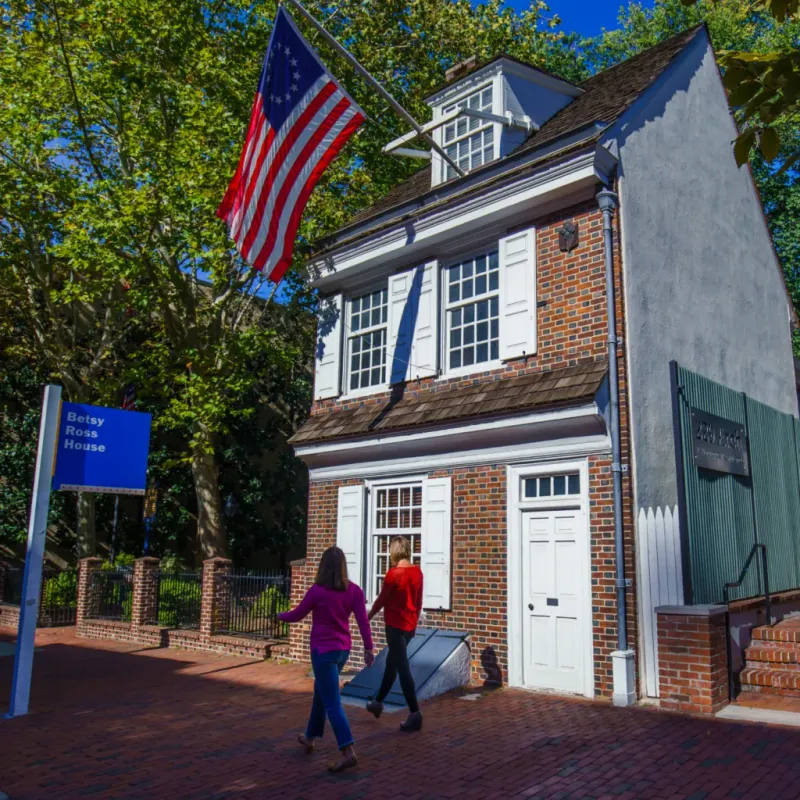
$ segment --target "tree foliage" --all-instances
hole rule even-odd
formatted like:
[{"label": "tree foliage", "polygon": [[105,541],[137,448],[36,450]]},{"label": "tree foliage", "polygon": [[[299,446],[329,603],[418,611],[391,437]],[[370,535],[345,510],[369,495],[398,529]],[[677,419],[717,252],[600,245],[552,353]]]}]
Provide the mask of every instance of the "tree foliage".
[{"label": "tree foliage", "polygon": [[[619,26],[586,43],[586,60],[593,70],[606,68],[680,32],[703,22],[707,24],[713,45],[718,53],[769,53],[795,47],[800,35],[800,21],[792,17],[781,23],[762,5],[746,0],[703,0],[690,4],[677,0],[657,0],[652,7],[634,1],[620,13]],[[770,144],[766,156],[757,148],[747,154],[764,207],[772,236],[795,307],[800,313],[800,177],[796,170],[781,168],[791,165],[794,155],[800,151],[800,121],[793,110],[773,119],[769,126],[778,136],[777,152]],[[742,121],[744,134],[753,129],[752,117]],[[722,67],[726,87],[731,85],[729,70]],[[800,338],[795,334],[795,353],[800,357]],[[737,97],[731,91],[730,102],[736,106]],[[739,142],[738,159],[744,155]]]},{"label": "tree foliage", "polygon": [[[731,104],[738,108],[743,127],[733,147],[737,162],[740,166],[749,161],[755,144],[762,155],[769,162],[779,157],[782,140],[786,150],[785,126],[796,126],[800,118],[800,56],[796,27],[789,25],[781,29],[771,46],[756,50],[734,47],[722,49],[719,54],[721,65],[724,69],[724,84],[729,91]],[[800,0],[751,0],[738,5],[752,18],[759,19],[769,16],[778,23],[797,22]],[[786,171],[800,159],[800,149],[795,147],[783,158],[779,170]],[[703,0],[681,0],[684,6],[694,6]]]},{"label": "tree foliage", "polygon": [[[50,378],[64,384],[66,399],[116,405],[126,382],[135,382],[142,407],[153,409],[159,434],[152,472],[166,479],[190,468],[196,504],[184,504],[183,517],[194,514],[203,556],[228,552],[223,501],[231,494],[248,520],[282,500],[273,525],[284,525],[300,502],[291,492],[276,493],[298,469],[283,450],[262,477],[236,467],[257,442],[268,448],[289,432],[303,412],[290,406],[309,402],[307,387],[288,403],[285,388],[301,384],[311,351],[308,329],[299,324],[280,325],[261,312],[265,281],[241,262],[215,212],[235,167],[276,8],[276,0],[3,0],[0,9],[0,288],[25,318],[14,356],[37,362]],[[565,37],[541,0],[519,13],[494,0],[475,6],[467,0],[342,0],[334,6],[318,1],[306,5],[417,117],[428,119],[424,96],[442,81],[446,67],[468,56],[488,57],[503,51],[576,79],[582,71],[574,37]],[[326,174],[312,197],[298,237],[297,263],[320,236],[332,230],[418,167],[415,162],[386,158],[380,148],[405,127],[312,31],[304,32],[369,115],[368,123]],[[281,292],[287,317],[296,322],[315,306],[295,269]],[[268,424],[253,435],[262,402],[271,410]],[[234,546],[248,550],[255,522]]]}]

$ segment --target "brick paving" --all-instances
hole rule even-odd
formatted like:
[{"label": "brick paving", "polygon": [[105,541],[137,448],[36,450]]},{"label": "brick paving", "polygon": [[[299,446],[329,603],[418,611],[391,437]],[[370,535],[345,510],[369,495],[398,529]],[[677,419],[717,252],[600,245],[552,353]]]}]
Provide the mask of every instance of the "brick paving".
[{"label": "brick paving", "polygon": [[[398,714],[386,715],[378,722],[356,709],[349,710],[361,763],[356,770],[334,777],[323,770],[336,751],[329,737],[316,755],[306,758],[293,741],[295,732],[302,729],[308,709],[310,683],[304,667],[174,650],[148,650],[126,643],[78,640],[70,629],[42,631],[38,638],[31,715],[14,720],[0,720],[0,790],[14,800],[49,798],[263,798],[334,799],[527,798],[800,798],[800,731],[671,714],[644,708],[618,710],[606,704],[509,690],[483,693],[476,699],[448,696],[426,705],[426,729],[417,736],[398,732]],[[0,657],[0,691],[6,703],[13,658]]]}]

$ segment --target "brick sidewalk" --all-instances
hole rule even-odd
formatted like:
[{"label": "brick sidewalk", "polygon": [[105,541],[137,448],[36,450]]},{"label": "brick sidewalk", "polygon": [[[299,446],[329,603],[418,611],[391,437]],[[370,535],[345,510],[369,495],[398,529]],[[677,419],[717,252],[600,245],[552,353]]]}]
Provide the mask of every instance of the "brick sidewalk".
[{"label": "brick sidewalk", "polygon": [[[303,667],[168,650],[144,650],[134,646],[76,639],[69,629],[42,631],[37,641],[31,714],[24,718],[0,721],[0,789],[14,800],[54,798],[267,798],[348,799],[507,798],[800,798],[800,732],[673,715],[645,709],[618,710],[604,704],[505,690],[470,700],[449,696],[426,706],[425,732],[408,736],[397,732],[398,714],[386,715],[378,722],[355,709],[349,710],[360,758],[357,770],[331,777],[323,769],[336,753],[330,737],[317,754],[307,759],[294,744],[294,733],[302,729],[309,706],[310,683]],[[13,658],[0,658],[0,705],[6,706]]]}]

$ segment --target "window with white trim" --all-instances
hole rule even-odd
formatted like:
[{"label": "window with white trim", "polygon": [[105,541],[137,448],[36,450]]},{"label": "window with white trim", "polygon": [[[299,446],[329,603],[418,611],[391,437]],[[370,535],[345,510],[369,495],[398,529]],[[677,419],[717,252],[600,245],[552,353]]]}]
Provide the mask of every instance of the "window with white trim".
[{"label": "window with white trim", "polygon": [[580,476],[578,472],[573,473],[526,478],[523,481],[523,498],[528,499],[539,499],[572,497],[580,495]]},{"label": "window with white trim", "polygon": [[412,564],[421,565],[422,549],[422,482],[409,484],[385,485],[376,486],[374,490],[373,518],[370,525],[370,586],[372,598],[376,598],[380,592],[384,578],[390,566],[389,546],[393,537],[402,536],[409,540],[412,552]]},{"label": "window with white trim", "polygon": [[348,364],[348,375],[347,386],[350,391],[386,384],[386,354],[387,334],[388,290],[384,288],[352,299],[348,302],[349,310],[347,328],[348,346],[347,350]]},{"label": "window with white trim", "polygon": [[[494,123],[474,117],[460,116],[443,127],[443,145],[447,154],[466,172],[494,159]],[[488,112],[492,112],[493,94],[492,86],[488,86],[467,96],[456,103],[443,109],[443,113],[447,114],[457,108],[468,108]],[[451,166],[445,164],[445,180],[455,177],[455,172]]]},{"label": "window with white trim", "polygon": [[499,270],[498,253],[497,249],[459,261],[447,267],[445,307],[447,344],[446,349],[446,363],[449,371],[498,360],[499,356]]}]

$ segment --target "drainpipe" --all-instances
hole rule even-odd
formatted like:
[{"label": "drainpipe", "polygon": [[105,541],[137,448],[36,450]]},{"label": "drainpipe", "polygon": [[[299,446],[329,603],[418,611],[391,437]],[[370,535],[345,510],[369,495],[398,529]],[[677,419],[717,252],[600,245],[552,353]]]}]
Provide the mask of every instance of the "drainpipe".
[{"label": "drainpipe", "polygon": [[597,194],[597,201],[603,216],[603,226],[608,335],[609,382],[610,389],[609,410],[612,453],[612,467],[616,574],[617,650],[612,654],[613,674],[613,703],[618,706],[629,706],[635,702],[634,652],[628,649],[626,614],[626,581],[625,577],[622,508],[622,473],[620,431],[618,362],[618,345],[615,306],[612,217],[614,209],[618,207],[618,195],[613,191],[606,189]]}]

